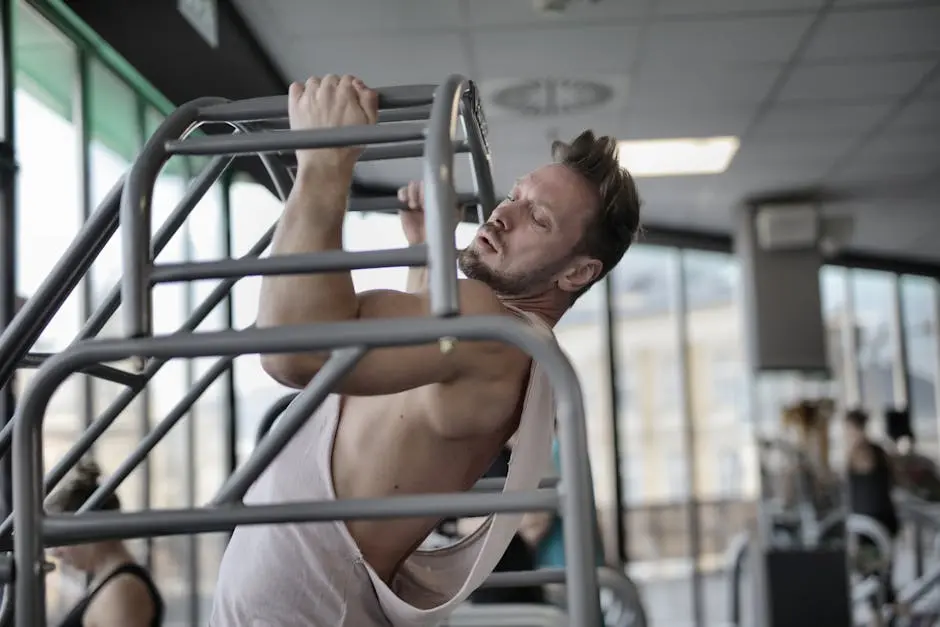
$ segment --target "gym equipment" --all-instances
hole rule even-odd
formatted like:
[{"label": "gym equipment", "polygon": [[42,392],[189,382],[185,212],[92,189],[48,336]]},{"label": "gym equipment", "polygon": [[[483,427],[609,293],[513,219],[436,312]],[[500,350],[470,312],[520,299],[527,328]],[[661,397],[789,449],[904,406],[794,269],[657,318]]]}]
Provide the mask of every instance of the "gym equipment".
[{"label": "gym equipment", "polygon": [[[510,625],[547,627],[551,625],[560,625],[567,627],[571,624],[566,613],[551,605],[503,604],[480,604],[466,603],[461,606],[442,627],[500,627]],[[635,583],[623,573],[607,566],[601,566],[597,571],[604,613],[602,625],[606,627],[647,627],[647,618]],[[566,582],[565,569],[554,568],[523,572],[494,572],[481,587],[517,587]]]},{"label": "gym equipment", "polygon": [[[484,218],[495,205],[484,116],[475,84],[454,74],[437,86],[418,85],[378,89],[383,122],[375,126],[301,131],[258,130],[260,122],[286,118],[286,97],[231,101],[205,97],[184,104],[167,117],[146,144],[128,173],[114,186],[38,290],[0,336],[0,381],[7,381],[19,366],[40,365],[13,421],[0,432],[0,454],[13,450],[14,513],[0,527],[0,549],[14,551],[0,558],[0,580],[13,588],[16,627],[46,626],[43,549],[47,547],[104,540],[226,531],[243,524],[269,524],[410,516],[469,516],[559,508],[565,519],[568,610],[574,625],[599,623],[598,586],[591,516],[591,490],[582,395],[574,369],[558,346],[520,321],[500,316],[459,316],[452,209],[464,200],[453,187],[454,156],[465,149],[470,154],[475,183],[474,201]],[[559,424],[560,460],[566,488],[496,494],[483,492],[244,507],[236,502],[290,438],[291,433],[330,391],[330,385],[369,349],[439,341],[443,347],[453,339],[485,339],[512,343],[541,363],[554,387]],[[400,249],[259,258],[270,242],[273,226],[244,258],[157,265],[155,258],[235,155],[259,154],[282,200],[293,185],[289,166],[277,155],[288,150],[369,143],[364,160],[423,156],[427,244]],[[249,458],[227,482],[208,508],[109,513],[89,511],[114,489],[238,354],[330,350],[332,356],[311,384],[301,392]],[[243,276],[398,266],[428,265],[431,318],[343,322],[282,328],[194,332],[198,325]],[[214,365],[94,496],[74,515],[46,516],[42,506],[45,493],[56,485],[169,359],[219,356]],[[41,423],[51,396],[66,377],[77,371],[123,381],[128,388],[99,416],[44,479]],[[120,225],[124,276],[72,344],[56,355],[29,356],[27,352]],[[224,279],[175,334],[153,336],[151,289],[156,283]],[[170,155],[215,155],[154,237],[151,232],[152,193],[156,179]],[[121,302],[125,339],[94,338]],[[400,207],[397,197],[350,200],[350,211]],[[208,123],[227,123],[233,134],[201,136],[196,131]],[[127,374],[104,363],[131,358],[137,362],[137,371]],[[0,614],[10,617],[8,601]]]}]

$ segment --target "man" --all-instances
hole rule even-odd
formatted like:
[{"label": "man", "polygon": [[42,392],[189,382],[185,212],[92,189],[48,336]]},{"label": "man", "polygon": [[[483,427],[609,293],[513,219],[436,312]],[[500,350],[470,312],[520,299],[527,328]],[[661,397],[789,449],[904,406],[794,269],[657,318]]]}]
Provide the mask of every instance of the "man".
[{"label": "man", "polygon": [[[518,430],[506,490],[535,488],[550,460],[554,405],[546,376],[521,350],[497,342],[461,341],[445,354],[434,344],[370,350],[247,494],[247,504],[467,491],[486,470],[508,439]],[[430,553],[415,551],[439,519],[358,520],[345,523],[243,527],[236,529],[222,562],[211,624],[219,627],[280,626],[352,627],[436,625],[475,589],[495,566],[521,521],[522,514],[494,516],[488,525],[454,547]],[[571,145],[556,144],[554,162],[523,177],[458,258],[466,279],[458,283],[462,313],[516,316],[548,334],[571,304],[620,260],[637,232],[639,213],[636,189],[630,176],[617,165],[614,140],[585,133]],[[412,292],[385,290],[356,294],[349,272],[264,278],[257,320],[258,327],[429,315],[429,298],[415,272],[409,281]],[[298,151],[298,172],[273,242],[273,254],[311,253],[341,248],[345,210],[354,167],[361,147]],[[289,116],[291,129],[313,129],[377,123],[377,95],[356,78],[329,76],[289,87]],[[281,383],[299,388],[307,384],[328,358],[320,353],[263,356],[264,370]],[[402,192],[413,212],[401,217],[411,244],[423,240],[419,185]]]}]

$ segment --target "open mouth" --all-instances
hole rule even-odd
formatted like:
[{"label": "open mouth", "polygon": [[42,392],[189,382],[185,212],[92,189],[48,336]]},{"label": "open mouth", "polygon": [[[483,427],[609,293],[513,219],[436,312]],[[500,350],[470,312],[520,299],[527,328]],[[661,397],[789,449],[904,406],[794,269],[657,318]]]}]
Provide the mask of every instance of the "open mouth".
[{"label": "open mouth", "polygon": [[498,252],[498,249],[493,240],[493,239],[484,232],[479,234],[478,238],[481,244],[484,249],[490,252]]}]

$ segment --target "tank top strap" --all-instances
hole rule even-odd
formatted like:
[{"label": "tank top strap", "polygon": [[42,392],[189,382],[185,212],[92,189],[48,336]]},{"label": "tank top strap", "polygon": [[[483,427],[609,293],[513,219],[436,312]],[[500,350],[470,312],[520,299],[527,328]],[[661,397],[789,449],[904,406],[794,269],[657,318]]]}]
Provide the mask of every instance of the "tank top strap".
[{"label": "tank top strap", "polygon": [[159,592],[148,571],[143,567],[136,563],[125,563],[113,570],[87,594],[84,600],[87,605],[103,588],[108,583],[117,577],[126,574],[136,576],[144,583],[148,590],[154,603],[155,619],[152,624],[158,625],[162,622],[163,604],[162,597]]}]

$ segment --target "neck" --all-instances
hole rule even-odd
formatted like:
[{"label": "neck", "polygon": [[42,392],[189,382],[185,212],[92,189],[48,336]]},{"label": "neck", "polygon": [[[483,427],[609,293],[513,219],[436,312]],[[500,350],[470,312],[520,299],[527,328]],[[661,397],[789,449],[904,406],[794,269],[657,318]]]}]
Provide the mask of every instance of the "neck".
[{"label": "neck", "polygon": [[500,299],[503,304],[514,307],[526,312],[536,314],[553,328],[571,305],[570,295],[560,290],[552,290],[537,294],[517,296],[501,296]]}]

